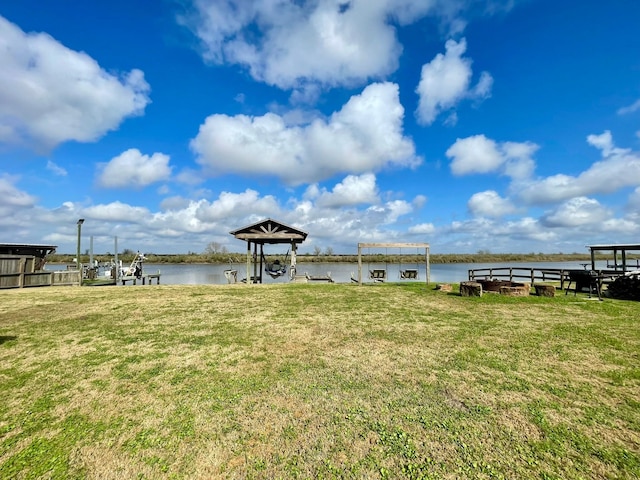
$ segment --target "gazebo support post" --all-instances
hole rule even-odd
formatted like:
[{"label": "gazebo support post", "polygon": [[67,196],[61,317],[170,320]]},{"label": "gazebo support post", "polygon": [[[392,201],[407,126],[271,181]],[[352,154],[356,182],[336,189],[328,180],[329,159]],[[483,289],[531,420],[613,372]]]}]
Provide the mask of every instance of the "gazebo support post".
[{"label": "gazebo support post", "polygon": [[251,265],[251,242],[247,240],[247,244],[246,265],[246,283],[248,286],[251,282],[251,275],[250,271]]},{"label": "gazebo support post", "polygon": [[291,254],[290,275],[290,279],[294,279],[296,274],[296,270],[297,260],[296,256],[297,250],[297,245],[296,243],[292,241],[291,246]]}]

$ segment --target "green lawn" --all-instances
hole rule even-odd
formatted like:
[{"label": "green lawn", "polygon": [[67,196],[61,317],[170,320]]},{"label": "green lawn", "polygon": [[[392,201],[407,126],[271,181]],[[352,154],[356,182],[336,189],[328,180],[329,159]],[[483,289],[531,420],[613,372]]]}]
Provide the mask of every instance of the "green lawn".
[{"label": "green lawn", "polygon": [[640,477],[640,303],[611,300],[593,301],[583,295],[521,298],[490,295],[468,299],[418,284],[342,285],[290,285],[250,286],[54,287],[0,291],[0,478],[84,478],[107,479],[152,478],[383,478],[632,479]]}]

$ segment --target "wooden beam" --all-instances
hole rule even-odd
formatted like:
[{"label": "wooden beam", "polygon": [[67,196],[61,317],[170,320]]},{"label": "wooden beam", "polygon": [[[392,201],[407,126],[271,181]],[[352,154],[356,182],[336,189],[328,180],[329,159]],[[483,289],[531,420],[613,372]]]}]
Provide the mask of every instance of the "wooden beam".
[{"label": "wooden beam", "polygon": [[429,243],[358,243],[358,248],[429,248]]}]

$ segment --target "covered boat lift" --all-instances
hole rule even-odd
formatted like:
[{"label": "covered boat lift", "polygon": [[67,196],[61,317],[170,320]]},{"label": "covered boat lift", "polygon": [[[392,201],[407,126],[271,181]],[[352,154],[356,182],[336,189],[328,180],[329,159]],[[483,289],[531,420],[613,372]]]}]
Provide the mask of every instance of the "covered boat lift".
[{"label": "covered boat lift", "polygon": [[[290,278],[295,278],[297,245],[305,240],[308,233],[269,218],[261,221],[230,232],[237,239],[247,241],[246,276],[247,283],[262,283],[263,270],[269,266],[264,263],[264,244],[290,244],[290,261],[289,272]],[[286,269],[281,265],[266,273],[279,276],[286,274]],[[253,255],[251,252],[253,243]],[[251,273],[253,264],[253,276]]]},{"label": "covered boat lift", "polygon": [[[600,244],[596,245],[589,245],[586,247],[590,249],[591,259],[591,270],[596,271],[596,254],[602,252],[608,252],[612,255],[612,259],[607,258],[607,270],[612,270],[623,274],[628,272],[640,269],[640,261],[638,258],[640,255],[640,244]],[[636,254],[633,260],[627,257],[629,252],[635,252]]]}]

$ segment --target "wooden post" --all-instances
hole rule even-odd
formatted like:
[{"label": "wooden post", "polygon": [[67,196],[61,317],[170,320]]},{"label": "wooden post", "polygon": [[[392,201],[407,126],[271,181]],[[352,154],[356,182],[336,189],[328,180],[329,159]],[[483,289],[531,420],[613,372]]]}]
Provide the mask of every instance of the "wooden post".
[{"label": "wooden post", "polygon": [[427,247],[425,247],[425,259],[426,263],[425,267],[426,275],[426,284],[428,285],[430,282],[430,249],[427,245]]},{"label": "wooden post", "polygon": [[251,282],[250,265],[251,267],[251,242],[247,240],[247,246],[246,267],[246,282],[248,286]]},{"label": "wooden post", "polygon": [[253,248],[254,256],[253,254],[254,259],[253,266],[253,274],[256,283],[262,283],[262,268],[263,270],[262,262],[262,258],[264,255],[264,243],[260,243],[260,267],[258,270],[258,243],[254,243],[255,247]]},{"label": "wooden post", "polygon": [[25,276],[26,262],[26,258],[24,257],[20,257],[18,261],[18,270],[19,274],[18,281],[18,285],[19,289],[24,287]]},{"label": "wooden post", "polygon": [[361,251],[361,247],[359,243],[358,245],[358,285],[361,286],[362,284],[362,264]]},{"label": "wooden post", "polygon": [[296,257],[297,249],[297,244],[293,241],[292,240],[291,249],[291,256],[290,275],[290,279],[293,280],[294,279],[296,274],[297,256]]}]

